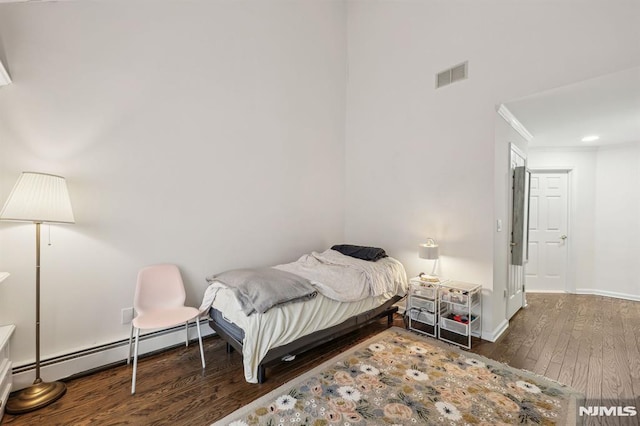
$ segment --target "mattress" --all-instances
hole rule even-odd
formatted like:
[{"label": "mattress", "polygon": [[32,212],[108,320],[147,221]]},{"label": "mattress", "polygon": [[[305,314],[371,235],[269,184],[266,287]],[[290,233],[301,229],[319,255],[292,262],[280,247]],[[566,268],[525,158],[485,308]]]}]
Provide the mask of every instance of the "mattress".
[{"label": "mattress", "polygon": [[240,307],[232,291],[228,289],[220,289],[212,305],[211,315],[222,328],[239,341],[243,342],[243,359],[245,378],[247,382],[258,383],[258,366],[269,350],[290,343],[301,337],[339,324],[352,317],[378,307],[393,297],[396,293],[388,293],[354,302],[339,302],[328,298],[320,294],[314,299],[298,303],[293,303],[272,309],[262,314],[255,314],[247,316],[241,312]]}]

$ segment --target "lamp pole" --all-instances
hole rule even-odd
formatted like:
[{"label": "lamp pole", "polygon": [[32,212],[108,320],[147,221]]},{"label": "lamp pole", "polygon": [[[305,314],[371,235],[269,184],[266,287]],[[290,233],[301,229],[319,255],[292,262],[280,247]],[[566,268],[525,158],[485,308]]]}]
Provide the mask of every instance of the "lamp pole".
[{"label": "lamp pole", "polygon": [[41,235],[40,237],[41,226],[41,222],[36,222],[36,297],[36,328],[35,332],[36,344],[36,377],[34,384],[42,382],[40,375],[40,255],[41,249],[40,243]]},{"label": "lamp pole", "polygon": [[40,409],[54,402],[62,397],[66,392],[66,385],[60,381],[48,382],[44,382],[40,376],[40,268],[40,246],[41,222],[35,222],[36,228],[36,323],[35,338],[36,342],[35,359],[35,373],[36,377],[32,385],[13,394],[6,403],[6,412],[10,414],[22,414]]}]

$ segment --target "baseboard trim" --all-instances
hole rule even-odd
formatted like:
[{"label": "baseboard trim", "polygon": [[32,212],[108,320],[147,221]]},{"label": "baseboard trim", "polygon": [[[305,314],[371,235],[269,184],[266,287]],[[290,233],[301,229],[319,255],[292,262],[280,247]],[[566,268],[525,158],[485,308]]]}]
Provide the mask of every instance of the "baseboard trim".
[{"label": "baseboard trim", "polygon": [[483,331],[482,335],[482,339],[488,341],[493,342],[497,341],[500,336],[506,331],[509,325],[509,321],[505,319],[491,332],[485,332]]},{"label": "baseboard trim", "polygon": [[[609,291],[604,290],[594,289],[579,288],[575,290],[575,294],[592,295],[596,295],[634,301],[640,301],[640,295],[636,295]],[[542,293],[565,294],[571,294],[571,292],[562,290],[533,290],[527,289],[525,293]]]},{"label": "baseboard trim", "polygon": [[[41,376],[44,381],[62,380],[84,375],[88,372],[98,371],[106,367],[121,364],[126,361],[129,354],[129,338],[75,351],[46,359],[41,361]],[[139,352],[139,357],[176,347],[185,344],[184,325],[140,335]],[[13,390],[23,389],[31,385],[35,377],[35,362],[16,366],[12,369],[13,377]],[[216,333],[207,324],[207,320],[201,320],[201,330],[203,338]],[[188,332],[190,344],[197,341],[197,334],[195,323],[191,323]]]},{"label": "baseboard trim", "polygon": [[628,300],[635,301],[640,301],[640,295],[635,295],[623,293],[594,289],[588,289],[576,289],[576,294],[596,295],[615,298]]}]

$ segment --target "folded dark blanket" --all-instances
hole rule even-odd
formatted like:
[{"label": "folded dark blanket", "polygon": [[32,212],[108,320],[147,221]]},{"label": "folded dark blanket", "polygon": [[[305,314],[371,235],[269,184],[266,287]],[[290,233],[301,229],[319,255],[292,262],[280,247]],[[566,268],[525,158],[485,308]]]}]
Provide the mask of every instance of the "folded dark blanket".
[{"label": "folded dark blanket", "polygon": [[317,291],[311,284],[309,280],[292,273],[272,268],[260,268],[256,269],[237,269],[210,276],[205,279],[209,282],[218,281],[233,290],[239,302],[243,312],[248,316],[254,312],[263,313],[275,306],[310,299],[317,295]]},{"label": "folded dark blanket", "polygon": [[376,261],[380,259],[388,257],[384,249],[380,248],[354,245],[341,244],[343,245],[334,245],[331,249],[339,252],[345,255],[356,258],[369,261]]}]

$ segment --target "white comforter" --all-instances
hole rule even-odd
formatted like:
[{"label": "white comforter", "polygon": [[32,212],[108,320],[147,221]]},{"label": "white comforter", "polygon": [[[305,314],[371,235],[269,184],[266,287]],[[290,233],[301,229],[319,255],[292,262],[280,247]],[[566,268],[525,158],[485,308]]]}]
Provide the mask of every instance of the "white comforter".
[{"label": "white comforter", "polygon": [[[408,288],[406,273],[401,263],[391,258],[386,258],[364,265],[349,260],[335,261],[341,257],[330,254],[326,258],[323,254],[312,253],[313,261],[304,255],[296,264],[302,262],[303,267],[299,268],[309,274],[311,269],[310,264],[317,261],[322,263],[316,256],[324,257],[326,261],[333,259],[345,275],[341,276],[334,272],[329,272],[327,276],[306,277],[318,288],[320,293],[316,298],[300,303],[293,303],[273,308],[262,314],[244,315],[232,291],[219,282],[212,282],[206,290],[200,309],[203,315],[208,314],[209,308],[213,307],[224,314],[226,319],[244,330],[243,351],[244,374],[247,382],[257,383],[257,367],[270,349],[284,345],[313,332],[334,326],[353,316],[367,311],[381,305],[396,294],[405,295]],[[366,295],[351,302],[341,302],[331,297],[324,296],[324,291],[336,297],[353,299],[358,295]],[[320,267],[321,270],[334,271],[334,269]],[[353,286],[356,290],[348,289]]]},{"label": "white comforter", "polygon": [[373,262],[358,259],[344,255],[337,251],[329,249],[321,253],[314,252],[302,256],[296,262],[275,266],[278,269],[293,273],[309,280],[314,287],[322,294],[331,299],[344,302],[358,301],[368,297],[378,296],[390,292],[398,294],[398,289],[406,286],[406,274],[401,262],[389,257]]}]

